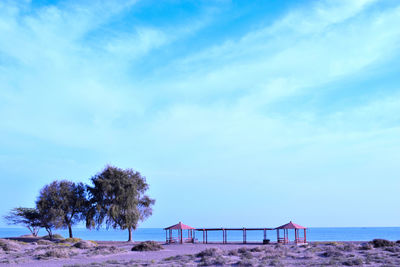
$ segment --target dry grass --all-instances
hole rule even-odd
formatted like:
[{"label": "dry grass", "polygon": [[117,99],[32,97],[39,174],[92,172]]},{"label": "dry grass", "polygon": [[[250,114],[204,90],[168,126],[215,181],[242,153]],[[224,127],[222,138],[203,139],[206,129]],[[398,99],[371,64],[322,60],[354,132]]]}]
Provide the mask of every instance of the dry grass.
[{"label": "dry grass", "polygon": [[[8,252],[0,248],[0,263],[15,263],[30,254],[34,261],[52,259],[68,259],[77,256],[91,260],[94,255],[113,255],[111,259],[98,262],[82,264],[77,266],[159,266],[167,267],[172,266],[365,266],[400,266],[400,244],[378,241],[378,246],[374,247],[375,241],[362,243],[354,242],[327,242],[311,243],[305,246],[289,245],[278,245],[272,244],[260,246],[251,246],[235,247],[221,245],[211,246],[197,253],[189,254],[179,254],[164,258],[160,257],[158,253],[164,253],[161,255],[168,255],[167,250],[163,252],[147,252],[140,254],[136,252],[130,252],[126,244],[100,242],[100,245],[86,248],[65,247],[65,243],[54,242],[49,245],[23,245],[6,239]],[[154,243],[161,247],[158,243],[143,242],[139,244],[146,252],[149,246],[154,251]],[[11,245],[16,245],[21,251],[9,250]],[[171,246],[170,248],[179,253],[180,246]],[[149,255],[150,259],[146,259],[143,255]],[[197,245],[186,245],[193,248]],[[84,241],[93,245],[91,241]]]}]

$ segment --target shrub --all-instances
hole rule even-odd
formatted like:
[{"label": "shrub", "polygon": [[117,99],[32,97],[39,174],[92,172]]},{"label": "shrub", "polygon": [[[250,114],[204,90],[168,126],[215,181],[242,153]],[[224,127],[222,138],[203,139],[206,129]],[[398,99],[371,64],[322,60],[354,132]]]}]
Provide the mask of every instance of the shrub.
[{"label": "shrub", "polygon": [[82,241],[82,239],[78,238],[67,238],[62,241],[70,243],[76,243],[80,241]]},{"label": "shrub", "polygon": [[352,258],[354,259],[349,259],[342,262],[342,264],[348,266],[359,265],[363,265],[363,260],[359,258]]},{"label": "shrub", "polygon": [[53,242],[50,241],[45,239],[40,239],[42,240],[38,240],[37,243],[39,245],[53,245]]},{"label": "shrub", "polygon": [[343,255],[344,254],[339,251],[331,249],[332,250],[328,250],[320,254],[320,256],[325,257],[339,257]]},{"label": "shrub", "polygon": [[383,250],[394,253],[400,252],[400,248],[396,247],[387,247]]},{"label": "shrub", "polygon": [[373,247],[374,246],[370,243],[362,243],[359,248],[361,250],[371,250]]},{"label": "shrub", "polygon": [[10,240],[4,239],[0,239],[0,249],[7,252],[10,251],[19,251],[21,248],[18,242]]},{"label": "shrub", "polygon": [[[65,238],[59,234],[53,234],[52,240],[53,239],[59,240],[63,240]],[[43,239],[51,240],[51,237],[50,239],[49,235],[45,235],[47,236],[43,236]]]},{"label": "shrub", "polygon": [[382,239],[375,239],[371,241],[371,242],[375,248],[384,247],[388,247],[393,246],[396,244],[393,242],[388,240]]},{"label": "shrub", "polygon": [[221,254],[221,253],[220,249],[214,248],[211,248],[204,250],[200,252],[195,256],[199,257],[215,257]]},{"label": "shrub", "polygon": [[225,265],[226,263],[226,259],[220,255],[218,255],[214,258],[212,257],[204,256],[202,257],[200,263],[199,261],[199,266],[218,266]]},{"label": "shrub", "polygon": [[154,241],[144,241],[146,242],[142,242],[134,246],[131,250],[134,251],[158,251],[163,249],[163,247],[158,243]]},{"label": "shrub", "polygon": [[89,241],[81,240],[83,241],[80,241],[74,244],[73,246],[80,249],[88,249],[96,246],[95,244]]},{"label": "shrub", "polygon": [[93,255],[103,255],[114,254],[114,253],[122,251],[122,249],[120,249],[114,246],[97,246],[90,249],[90,253]]},{"label": "shrub", "polygon": [[255,248],[251,248],[250,251],[253,252],[261,252],[263,250],[262,247],[253,247]]},{"label": "shrub", "polygon": [[237,256],[238,255],[238,251],[234,249],[233,250],[229,250],[228,253],[229,256]]},{"label": "shrub", "polygon": [[252,259],[254,257],[252,253],[250,251],[246,251],[243,253],[241,253],[240,258],[245,259]]},{"label": "shrub", "polygon": [[36,255],[38,259],[57,258],[68,258],[69,256],[69,254],[67,250],[63,249],[52,249],[47,251],[43,254]]},{"label": "shrub", "polygon": [[244,253],[248,251],[248,249],[244,247],[242,247],[238,249],[239,254],[240,253]]},{"label": "shrub", "polygon": [[234,265],[239,266],[254,266],[254,263],[249,259],[243,259],[239,261]]}]

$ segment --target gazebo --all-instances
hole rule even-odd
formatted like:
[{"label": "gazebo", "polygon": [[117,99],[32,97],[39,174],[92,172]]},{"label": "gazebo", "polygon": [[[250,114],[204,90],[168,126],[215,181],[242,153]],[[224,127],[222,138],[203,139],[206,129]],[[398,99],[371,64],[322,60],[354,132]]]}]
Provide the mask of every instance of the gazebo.
[{"label": "gazebo", "polygon": [[[178,222],[180,223],[167,227],[163,229],[166,230],[166,243],[178,243],[178,242],[182,244],[184,242],[194,242],[193,230],[196,230],[193,227],[186,225],[181,222]],[[177,230],[178,234],[177,238],[173,238],[173,230]],[[183,230],[187,230],[188,236],[187,234],[187,238],[183,238]]]},{"label": "gazebo", "polygon": [[[306,243],[306,230],[307,228],[294,223],[291,221],[288,223],[283,225],[276,228],[275,228],[277,231],[277,242],[280,243],[286,244],[289,243],[288,230],[290,229],[294,229],[295,231],[295,243]],[[299,230],[302,229],[304,230],[304,237],[300,239]],[[282,239],[279,234],[281,229],[284,233],[284,237]]]}]

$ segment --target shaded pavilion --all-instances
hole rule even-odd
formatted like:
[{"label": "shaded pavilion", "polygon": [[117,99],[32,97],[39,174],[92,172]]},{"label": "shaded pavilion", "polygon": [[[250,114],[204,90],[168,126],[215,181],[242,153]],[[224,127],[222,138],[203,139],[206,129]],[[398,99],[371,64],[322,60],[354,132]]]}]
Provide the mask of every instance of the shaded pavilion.
[{"label": "shaded pavilion", "polygon": [[264,240],[268,239],[267,238],[267,230],[274,230],[274,228],[248,228],[242,227],[244,228],[200,228],[195,230],[197,231],[201,231],[203,236],[203,240],[202,238],[204,244],[208,244],[209,243],[208,238],[208,232],[211,231],[222,231],[222,243],[227,245],[228,241],[228,231],[242,231],[243,237],[243,244],[247,244],[247,231],[263,231]]},{"label": "shaded pavilion", "polygon": [[[193,235],[195,228],[192,227],[184,224],[182,222],[178,222],[180,223],[167,227],[163,229],[166,230],[166,243],[176,243],[191,242],[193,243],[194,239],[194,235]],[[183,238],[183,231],[187,229],[187,238]],[[173,230],[177,230],[177,237],[173,237]]]},{"label": "shaded pavilion", "polygon": [[[294,229],[295,233],[295,238],[294,242],[297,243],[305,243],[307,242],[306,237],[306,227],[296,224],[291,221],[290,222],[281,226],[275,228],[277,231],[277,242],[280,243],[286,244],[289,243],[288,230],[290,229]],[[299,233],[301,229],[304,230],[304,236],[302,237],[300,237],[300,233]],[[283,237],[280,237],[280,230],[283,230]]]}]

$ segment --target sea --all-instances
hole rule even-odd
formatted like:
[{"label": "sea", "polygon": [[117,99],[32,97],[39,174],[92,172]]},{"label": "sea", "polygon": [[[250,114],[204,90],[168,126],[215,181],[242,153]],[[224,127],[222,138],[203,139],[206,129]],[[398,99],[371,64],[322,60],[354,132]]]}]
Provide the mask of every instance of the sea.
[{"label": "sea", "polygon": [[[400,240],[400,227],[345,227],[335,228],[328,227],[324,228],[307,228],[307,241],[369,241],[376,238],[380,238],[395,241]],[[73,228],[73,236],[87,240],[120,241],[126,241],[128,237],[128,230],[123,231],[112,229],[89,230],[85,228],[79,228]],[[149,240],[160,241],[164,241],[166,233],[162,228],[139,228],[133,232],[133,237],[134,241],[144,241]],[[15,237],[31,233],[25,228],[0,228],[0,238],[9,237]],[[263,231],[247,231],[247,242],[262,242],[263,236]],[[229,242],[239,242],[243,240],[243,236],[242,231],[228,231],[227,236]],[[222,231],[212,231],[208,233],[208,242],[222,242]],[[267,240],[276,241],[276,231],[267,231]],[[53,232],[68,238],[68,231],[61,229]],[[195,238],[201,243],[203,237],[202,232],[195,231]],[[289,240],[294,240],[294,231],[289,230]],[[40,229],[39,235],[48,235],[44,229]],[[175,231],[174,236],[178,235]],[[186,233],[183,234],[185,238]]]}]

